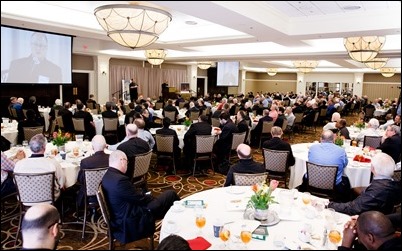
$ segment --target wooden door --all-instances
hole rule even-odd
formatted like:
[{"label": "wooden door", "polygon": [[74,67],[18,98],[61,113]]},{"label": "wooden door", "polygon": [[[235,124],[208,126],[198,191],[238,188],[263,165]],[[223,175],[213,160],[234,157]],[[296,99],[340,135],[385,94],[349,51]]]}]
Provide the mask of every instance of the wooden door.
[{"label": "wooden door", "polygon": [[85,105],[87,99],[89,98],[89,74],[87,73],[73,73],[72,76],[72,85],[63,85],[63,102],[69,102],[72,104],[74,103],[76,99],[80,99]]}]

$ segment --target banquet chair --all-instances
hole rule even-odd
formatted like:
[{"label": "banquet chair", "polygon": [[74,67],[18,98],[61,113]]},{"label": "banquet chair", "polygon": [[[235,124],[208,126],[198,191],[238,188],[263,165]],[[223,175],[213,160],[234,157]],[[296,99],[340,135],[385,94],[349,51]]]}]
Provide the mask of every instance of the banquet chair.
[{"label": "banquet chair", "polygon": [[199,112],[197,111],[191,111],[190,114],[190,119],[191,121],[196,120],[198,120],[199,114]]},{"label": "banquet chair", "polygon": [[307,161],[306,163],[308,180],[307,184],[308,184],[307,188],[310,193],[317,196],[331,199],[335,198],[335,189],[338,166],[336,165],[322,165],[313,163]]},{"label": "banquet chair", "polygon": [[285,188],[287,183],[287,178],[289,170],[287,163],[288,155],[290,154],[289,151],[285,151],[273,150],[265,148],[263,150],[264,163],[266,171],[267,170],[269,174],[268,179],[274,179],[283,180],[285,184]]},{"label": "banquet chair", "polygon": [[12,118],[18,121],[19,119],[18,114],[16,109],[12,107],[10,107],[11,115]]},{"label": "banquet chair", "polygon": [[[262,126],[261,137],[260,135],[259,150],[261,147],[261,145],[263,141],[263,137],[265,139],[269,138],[267,139],[271,138],[271,130],[274,124],[274,122],[272,121],[264,121]],[[263,136],[265,135],[266,137]]]},{"label": "banquet chair", "polygon": [[[114,250],[114,242],[115,240],[113,236],[113,232],[112,228],[110,224],[111,218],[110,213],[103,190],[102,186],[100,184],[96,193],[96,196],[101,210],[102,216],[106,225],[107,231],[107,236],[109,244],[109,246],[108,250]],[[153,234],[149,236],[150,240],[150,250],[154,250],[154,238]]]},{"label": "banquet chair", "polygon": [[185,104],[187,103],[185,102],[179,102],[179,109],[183,109]]},{"label": "banquet chair", "polygon": [[[105,168],[86,169],[82,169],[83,171],[84,179],[84,184],[81,185],[83,185],[85,190],[84,197],[84,216],[82,234],[82,239],[84,239],[86,222],[87,220],[87,216],[88,206],[91,207],[95,208],[97,206],[96,203],[91,203],[89,200],[90,197],[96,196],[97,190],[102,180],[102,179],[108,168],[104,167]],[[78,209],[77,212],[78,214]]]},{"label": "banquet chair", "polygon": [[29,207],[39,203],[49,203],[54,205],[55,201],[54,195],[55,177],[55,172],[48,172],[44,173],[14,173],[14,182],[16,185],[17,193],[17,197],[19,202],[19,206],[20,210],[18,227],[15,240],[15,246],[17,246],[23,216]]},{"label": "banquet chair", "polygon": [[[230,163],[231,159],[236,157],[237,155],[236,150],[239,145],[245,142],[247,132],[243,132],[241,133],[233,133],[233,137],[232,141],[231,150],[229,156],[229,161]],[[233,157],[233,152],[235,152],[236,153]]]},{"label": "banquet chair", "polygon": [[176,112],[174,111],[164,111],[164,116],[169,118],[171,121],[171,123],[176,123],[177,119],[176,121]]},{"label": "banquet chair", "polygon": [[381,144],[382,136],[366,136],[368,135],[364,136],[363,144],[363,148],[367,146],[377,149],[375,148],[379,147]]},{"label": "banquet chair", "polygon": [[104,125],[103,130],[103,135],[105,138],[108,144],[116,144],[118,141],[118,131],[119,119],[117,118],[108,118],[102,117]]},{"label": "banquet chair", "polygon": [[163,102],[156,102],[155,105],[154,109],[157,110],[162,109],[164,104]]},{"label": "banquet chair", "polygon": [[194,159],[193,174],[194,177],[195,173],[196,165],[197,161],[210,161],[212,170],[213,170],[213,174],[215,173],[213,165],[212,155],[213,151],[213,147],[216,139],[216,135],[196,135],[196,150]]},{"label": "banquet chair", "polygon": [[85,133],[85,127],[84,118],[72,118],[75,134],[84,134],[84,138],[86,134]]},{"label": "banquet chair", "polygon": [[141,187],[144,192],[148,191],[147,186],[147,175],[150,165],[152,154],[152,150],[146,153],[140,154],[134,156],[135,162],[134,160],[135,165],[134,169],[133,178],[132,180],[134,185],[137,187]]},{"label": "banquet chair", "polygon": [[393,179],[397,181],[401,181],[401,169],[397,170],[395,170],[393,175]]},{"label": "banquet chair", "polygon": [[34,127],[23,127],[24,137],[25,140],[30,141],[30,139],[34,136],[38,134],[43,134],[43,126],[38,126]]},{"label": "banquet chair", "polygon": [[373,107],[371,108],[365,108],[364,110],[365,114],[364,117],[364,121],[369,121],[370,119],[374,117],[375,108]]},{"label": "banquet chair", "polygon": [[219,118],[211,118],[211,123],[213,127],[220,127],[220,122]]},{"label": "banquet chair", "polygon": [[174,136],[172,135],[166,135],[156,134],[155,137],[156,141],[157,157],[156,165],[158,165],[159,161],[159,160],[163,159],[172,160],[173,166],[173,173],[176,174],[175,156],[174,149]]},{"label": "banquet chair", "polygon": [[63,132],[64,130],[64,124],[62,116],[57,116],[55,120],[57,121],[58,129],[62,130]]},{"label": "banquet chair", "polygon": [[233,174],[234,180],[235,185],[240,186],[251,186],[258,183],[262,183],[267,181],[268,173],[269,172],[259,173],[251,173],[253,174],[245,173],[238,173],[234,172]]},{"label": "banquet chair", "polygon": [[92,109],[90,110],[95,109],[96,109],[96,106],[95,108],[94,103],[90,102],[86,102],[86,104],[87,108]]}]

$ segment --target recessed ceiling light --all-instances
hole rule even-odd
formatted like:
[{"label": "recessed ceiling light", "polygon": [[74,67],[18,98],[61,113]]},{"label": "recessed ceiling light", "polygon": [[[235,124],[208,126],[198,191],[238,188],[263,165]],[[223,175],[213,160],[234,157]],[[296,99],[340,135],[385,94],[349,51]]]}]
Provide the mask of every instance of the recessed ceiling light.
[{"label": "recessed ceiling light", "polygon": [[195,21],[185,21],[185,24],[190,25],[197,25],[197,22]]},{"label": "recessed ceiling light", "polygon": [[343,9],[346,10],[357,10],[361,8],[361,6],[358,6],[354,5],[356,6],[350,5],[346,6],[344,6]]}]

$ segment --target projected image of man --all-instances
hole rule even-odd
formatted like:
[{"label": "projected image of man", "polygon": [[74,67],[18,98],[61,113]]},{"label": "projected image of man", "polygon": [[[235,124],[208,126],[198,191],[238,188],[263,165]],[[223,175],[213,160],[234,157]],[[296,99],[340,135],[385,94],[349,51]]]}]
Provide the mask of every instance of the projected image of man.
[{"label": "projected image of man", "polygon": [[52,62],[46,59],[48,46],[48,41],[46,35],[42,33],[33,33],[31,37],[30,45],[31,49],[31,53],[28,57],[17,59],[11,62],[8,77],[7,82],[18,83],[62,83],[62,77],[61,68]]}]

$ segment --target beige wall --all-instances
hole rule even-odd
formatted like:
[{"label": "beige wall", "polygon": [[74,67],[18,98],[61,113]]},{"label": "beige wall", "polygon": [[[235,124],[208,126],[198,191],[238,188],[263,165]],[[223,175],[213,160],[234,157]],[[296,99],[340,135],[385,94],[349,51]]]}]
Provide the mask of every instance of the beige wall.
[{"label": "beige wall", "polygon": [[372,74],[364,74],[363,83],[363,88],[362,95],[367,95],[371,101],[377,98],[382,98],[383,100],[386,98],[391,99],[399,97],[401,90],[398,88],[401,88],[401,74],[395,74],[393,77],[387,78],[378,73],[374,73]]},{"label": "beige wall", "polygon": [[72,59],[72,69],[77,70],[87,70],[92,71],[95,69],[94,64],[94,60],[93,56],[92,56],[73,54]]},{"label": "beige wall", "polygon": [[[110,65],[116,65],[135,66],[143,66],[143,61],[137,61],[133,60],[121,59],[111,58],[109,62]],[[164,63],[161,66],[162,68],[167,69],[176,69],[187,70],[187,65],[170,64]],[[144,62],[144,67],[148,68],[152,68],[150,64],[148,62]],[[154,68],[159,68],[159,66],[154,66]]]},{"label": "beige wall", "polygon": [[252,91],[253,92],[283,92],[289,92],[291,91],[296,92],[297,74],[295,73],[279,73],[274,76],[269,76],[268,74],[264,73],[247,72],[245,82],[245,93]]}]

